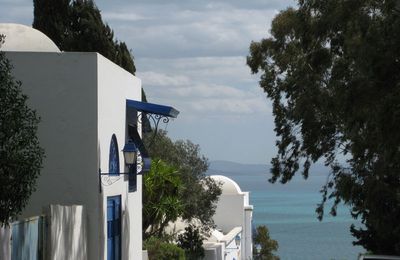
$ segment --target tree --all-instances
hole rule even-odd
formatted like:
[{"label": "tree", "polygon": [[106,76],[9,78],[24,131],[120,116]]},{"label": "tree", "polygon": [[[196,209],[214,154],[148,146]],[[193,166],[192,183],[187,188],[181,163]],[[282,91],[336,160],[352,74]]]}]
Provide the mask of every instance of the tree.
[{"label": "tree", "polygon": [[199,229],[193,225],[189,225],[189,226],[185,228],[185,232],[183,234],[179,234],[178,237],[178,246],[184,249],[185,251],[186,258],[189,259],[194,260],[199,259],[203,259],[205,255],[205,251],[203,247],[203,239],[204,239]]},{"label": "tree", "polygon": [[[135,74],[136,69],[134,63],[133,59],[133,55],[125,43],[126,42],[120,42],[116,41],[115,45],[116,51],[116,57],[115,59],[117,64],[118,64],[125,69],[133,74]],[[147,102],[145,94],[142,88],[142,100],[146,102]]]},{"label": "tree", "polygon": [[168,242],[156,237],[151,237],[144,241],[144,247],[148,252],[148,254],[149,260],[168,260],[172,259],[181,260],[185,260],[185,253],[183,249],[174,244]]},{"label": "tree", "polygon": [[[62,0],[58,1],[46,0],[34,0],[34,18],[32,26],[45,34],[63,51],[77,51],[98,52],[134,75],[135,75],[136,69],[132,52],[125,43],[114,39],[114,34],[112,30],[108,25],[103,23],[100,10],[96,6],[92,0]],[[144,118],[143,125],[148,129],[150,124],[147,118]],[[142,87],[142,101],[147,103],[146,95]]]},{"label": "tree", "polygon": [[154,159],[151,166],[150,172],[143,177],[143,238],[146,239],[153,236],[162,237],[164,232],[164,229],[170,221],[176,221],[178,217],[182,215],[183,211],[183,204],[179,194],[182,187],[182,183],[178,172],[175,167],[169,165],[158,159]]},{"label": "tree", "polygon": [[126,70],[134,74],[136,70],[131,52],[127,47],[125,43],[114,39],[114,34],[111,28],[102,21],[101,13],[92,0],[64,0],[60,1],[44,0],[34,0],[34,16],[33,27],[41,31],[54,41],[59,48],[64,51],[75,51],[98,52],[107,58],[119,65]]},{"label": "tree", "polygon": [[116,61],[116,45],[114,42],[114,33],[108,25],[103,23],[99,9],[95,5],[92,1],[87,1],[82,0],[78,1],[72,1],[69,11],[69,21],[67,29],[67,35],[63,45],[66,51],[94,51],[98,52],[107,58],[113,61]]},{"label": "tree", "polygon": [[261,225],[256,228],[256,232],[253,235],[253,251],[254,259],[257,260],[277,260],[281,259],[279,257],[274,255],[273,252],[278,250],[278,245],[277,241],[271,239],[269,235],[269,231],[267,227],[265,225]]},{"label": "tree", "polygon": [[280,138],[277,142],[278,154],[272,159],[271,182],[279,181],[286,183],[300,170],[306,179],[311,165],[321,159],[331,170],[328,181],[321,191],[323,198],[317,209],[319,219],[323,218],[325,201],[330,198],[334,201],[331,214],[336,215],[337,205],[342,202],[350,206],[353,217],[360,218],[365,226],[360,228],[351,226],[351,232],[356,239],[354,244],[361,245],[370,251],[380,254],[400,254],[400,163],[400,132],[398,128],[400,116],[400,33],[400,10],[397,1],[365,1],[351,0],[345,1],[299,0],[298,9],[289,8],[279,13],[273,20],[270,37],[251,44],[247,62],[253,73],[262,72],[260,86],[272,101],[276,135]]},{"label": "tree", "polygon": [[180,140],[174,142],[167,136],[165,131],[159,130],[155,138],[152,133],[145,135],[144,141],[151,157],[159,158],[178,169],[182,184],[182,189],[178,192],[183,204],[183,209],[182,218],[189,221],[193,219],[199,220],[201,224],[202,232],[207,232],[214,226],[213,215],[215,214],[216,204],[221,193],[220,184],[204,174],[208,168],[208,160],[204,156],[200,154],[200,149],[199,145],[194,144],[188,140],[184,141]]},{"label": "tree", "polygon": [[[37,179],[40,173],[44,151],[39,145],[39,141],[37,135],[37,130],[39,118],[34,110],[30,109],[27,105],[28,97],[21,92],[21,82],[15,80],[11,73],[12,67],[4,53],[0,51],[0,156],[0,226],[8,225],[10,221],[18,215],[26,205],[30,196],[35,189]],[[4,37],[0,34],[0,48],[4,41]]]},{"label": "tree", "polygon": [[68,34],[69,19],[70,5],[70,0],[49,1],[50,0],[33,0],[34,8],[34,14],[33,27],[41,31],[49,37],[61,50],[65,50],[64,44],[65,38]]}]

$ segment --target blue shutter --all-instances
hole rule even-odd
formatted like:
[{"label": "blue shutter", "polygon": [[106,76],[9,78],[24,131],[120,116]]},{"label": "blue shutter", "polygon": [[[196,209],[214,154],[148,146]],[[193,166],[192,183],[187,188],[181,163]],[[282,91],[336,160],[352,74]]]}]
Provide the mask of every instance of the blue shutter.
[{"label": "blue shutter", "polygon": [[121,196],[107,197],[107,260],[121,260]]}]

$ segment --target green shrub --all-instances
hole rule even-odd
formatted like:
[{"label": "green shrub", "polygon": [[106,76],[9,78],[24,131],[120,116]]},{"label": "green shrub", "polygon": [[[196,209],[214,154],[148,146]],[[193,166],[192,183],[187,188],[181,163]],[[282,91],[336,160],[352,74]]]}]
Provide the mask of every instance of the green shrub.
[{"label": "green shrub", "polygon": [[145,249],[148,251],[149,260],[185,260],[185,251],[181,248],[174,244],[166,242],[158,238],[155,237],[151,237],[145,241],[144,244]]},{"label": "green shrub", "polygon": [[178,238],[178,245],[185,250],[186,257],[191,260],[204,258],[205,254],[203,246],[202,248],[203,242],[203,238],[201,234],[200,233],[199,229],[192,225],[189,225],[189,226],[185,228],[185,233],[179,235]]},{"label": "green shrub", "polygon": [[256,260],[265,260],[263,259],[272,260],[277,260],[281,259],[277,256],[273,253],[278,250],[278,245],[277,241],[270,238],[268,228],[264,225],[260,225],[262,226],[258,226],[253,234],[253,259]]}]

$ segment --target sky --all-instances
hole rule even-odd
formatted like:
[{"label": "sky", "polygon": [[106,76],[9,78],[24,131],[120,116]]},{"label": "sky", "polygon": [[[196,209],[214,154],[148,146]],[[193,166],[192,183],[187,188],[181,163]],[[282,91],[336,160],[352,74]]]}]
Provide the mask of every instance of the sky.
[{"label": "sky", "polygon": [[[291,0],[230,0],[209,1],[203,0],[137,0],[133,1],[121,0],[97,0],[96,4],[100,10],[104,21],[109,24],[118,40],[124,41],[131,50],[135,58],[136,74],[141,80],[149,102],[172,106],[181,112],[179,116],[167,124],[161,124],[160,128],[168,131],[168,135],[174,140],[187,139],[201,146],[201,151],[210,161],[225,160],[242,163],[268,164],[276,152],[274,126],[271,103],[258,85],[259,75],[252,75],[246,61],[251,41],[258,41],[269,36],[270,25],[273,18],[279,11],[296,4]],[[33,4],[31,0],[0,0],[0,22],[9,22],[31,25],[33,20]]]}]

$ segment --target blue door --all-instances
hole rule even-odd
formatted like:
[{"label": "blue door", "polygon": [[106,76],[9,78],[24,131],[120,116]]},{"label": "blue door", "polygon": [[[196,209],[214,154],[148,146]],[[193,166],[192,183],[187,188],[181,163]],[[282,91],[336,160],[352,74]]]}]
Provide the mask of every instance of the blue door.
[{"label": "blue door", "polygon": [[107,260],[121,260],[121,196],[107,197]]}]

